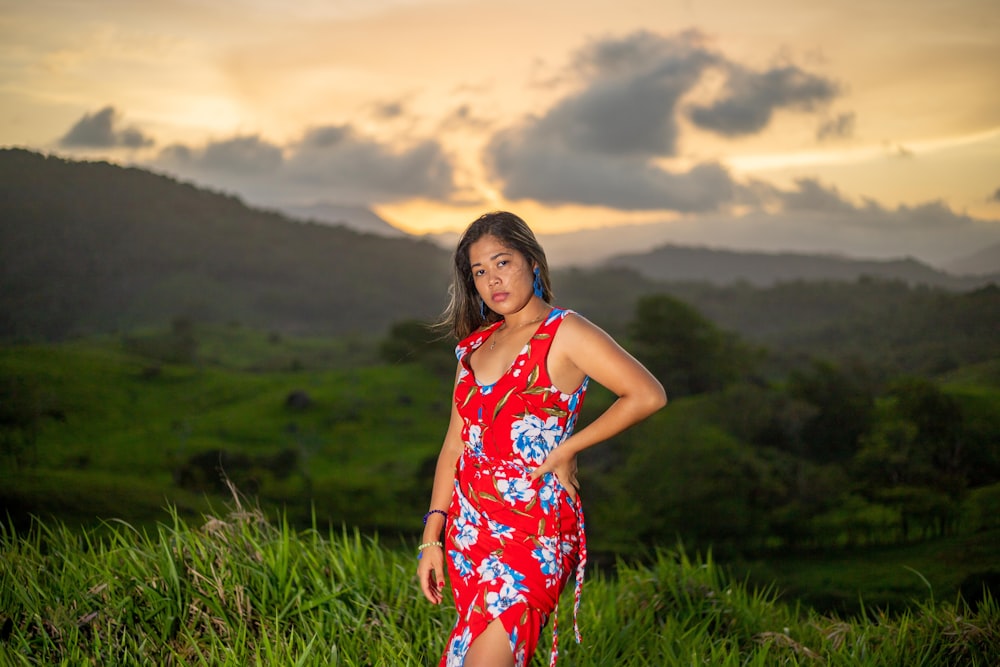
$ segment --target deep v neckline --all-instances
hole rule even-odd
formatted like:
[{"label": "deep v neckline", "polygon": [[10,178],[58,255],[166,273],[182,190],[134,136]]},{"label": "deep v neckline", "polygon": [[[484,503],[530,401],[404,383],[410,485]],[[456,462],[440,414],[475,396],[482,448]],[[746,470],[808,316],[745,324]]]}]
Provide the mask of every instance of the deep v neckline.
[{"label": "deep v neckline", "polygon": [[484,332],[468,355],[464,356],[463,363],[477,385],[482,388],[492,388],[511,373],[518,361],[528,348],[529,344],[544,326],[548,323],[556,309],[553,307],[543,316],[538,325],[503,372],[492,383],[485,383],[481,382],[472,366],[471,359],[472,355],[482,347],[486,340],[502,326],[504,320],[500,320]]}]

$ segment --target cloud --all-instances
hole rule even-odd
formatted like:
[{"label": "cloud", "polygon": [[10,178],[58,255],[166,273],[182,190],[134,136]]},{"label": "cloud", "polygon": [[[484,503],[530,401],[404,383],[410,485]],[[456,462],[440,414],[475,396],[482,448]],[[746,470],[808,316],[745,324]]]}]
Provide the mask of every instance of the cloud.
[{"label": "cloud", "polygon": [[811,179],[802,179],[786,190],[760,183],[762,190],[767,189],[773,205],[766,210],[759,208],[742,215],[719,212],[684,216],[671,221],[601,228],[549,236],[544,240],[550,262],[561,264],[596,263],[619,253],[648,251],[652,247],[669,243],[726,249],[769,252],[781,251],[841,255],[862,258],[894,259],[910,256],[945,269],[957,257],[962,257],[1000,242],[1000,220],[979,220],[955,211],[941,201],[929,201],[916,205],[887,208],[869,199],[852,202],[835,188]]},{"label": "cloud", "polygon": [[255,135],[234,137],[208,143],[200,147],[173,145],[162,150],[153,165],[221,188],[251,193],[255,200],[278,203],[322,199],[344,203],[370,204],[423,196],[447,199],[455,190],[453,164],[437,142],[426,140],[404,149],[396,149],[360,134],[351,125],[328,125],[309,129],[296,141],[282,147]]},{"label": "cloud", "polygon": [[374,109],[374,116],[377,118],[387,120],[395,119],[403,116],[405,112],[405,106],[404,102],[400,100],[377,103]]},{"label": "cloud", "polygon": [[676,111],[680,99],[697,84],[704,71],[720,59],[703,46],[701,36],[693,31],[670,37],[641,32],[622,38],[593,42],[577,53],[569,68],[579,82],[579,88],[555,104],[544,116],[527,118],[519,125],[496,133],[482,156],[491,176],[500,182],[504,195],[512,200],[529,198],[550,204],[572,203],[635,210],[667,209],[686,212],[712,210],[733,199],[736,186],[728,172],[716,163],[702,164],[686,172],[666,170],[655,163],[653,158],[674,156],[677,151],[678,130]]},{"label": "cloud", "polygon": [[[939,265],[984,245],[1000,241],[1000,230],[994,221],[982,221],[954,211],[943,201],[929,201],[915,205],[902,205],[890,209],[867,197],[853,203],[835,187],[822,184],[814,179],[800,179],[788,190],[773,189],[782,207],[773,213],[756,212],[732,223],[716,222],[721,227],[742,228],[742,233],[732,241],[734,247],[764,247],[846,253],[857,256],[886,257],[914,256]],[[727,233],[735,235],[735,228]]]},{"label": "cloud", "polygon": [[584,88],[560,102],[544,116],[523,128],[525,142],[546,137],[573,151],[608,156],[654,157],[675,155],[677,146],[678,130],[675,110],[680,99],[696,85],[707,68],[719,62],[719,57],[705,48],[699,33],[689,32],[670,37],[641,32],[619,39],[610,39],[590,44],[577,54],[572,67],[583,80]]},{"label": "cloud", "polygon": [[287,176],[296,182],[323,186],[371,197],[371,201],[417,197],[446,198],[455,191],[453,163],[436,141],[425,140],[402,150],[394,149],[358,134],[350,125],[317,127],[306,132],[301,141],[292,147],[286,166]]},{"label": "cloud", "polygon": [[993,193],[991,197],[988,199],[991,201],[1000,202],[1000,187],[998,187]]},{"label": "cloud", "polygon": [[461,104],[446,115],[439,126],[442,131],[485,130],[492,126],[492,121],[482,116],[477,115],[470,104]]},{"label": "cloud", "polygon": [[541,115],[527,117],[514,126],[497,131],[482,154],[487,171],[508,199],[532,199],[549,204],[577,204],[612,207],[627,210],[669,210],[688,213],[722,210],[736,203],[756,203],[754,190],[736,182],[725,167],[711,160],[683,170],[664,167],[664,159],[679,157],[680,119],[687,97],[702,85],[709,71],[724,76],[723,97],[688,110],[696,125],[727,136],[762,131],[777,108],[814,109],[837,95],[835,83],[790,64],[758,73],[735,63],[707,45],[704,36],[694,30],[668,36],[643,31],[617,38],[607,38],[589,43],[573,56],[567,69],[573,87]]},{"label": "cloud", "polygon": [[838,115],[821,123],[817,130],[816,136],[817,140],[822,141],[829,139],[846,138],[853,136],[855,126],[856,116],[854,112],[839,113]]},{"label": "cloud", "polygon": [[92,114],[86,113],[58,142],[60,146],[70,148],[114,148],[118,147],[137,148],[152,146],[154,141],[136,128],[132,127],[121,128],[119,115],[114,107],[109,105]]},{"label": "cloud", "polygon": [[687,212],[712,211],[736,198],[738,187],[725,168],[715,163],[699,165],[686,172],[670,172],[641,159],[625,158],[586,159],[579,154],[544,142],[526,142],[515,133],[495,137],[487,152],[488,166],[492,173],[503,176],[503,194],[510,199],[533,199],[549,204],[578,204],[610,207],[625,210],[652,210],[663,209]]},{"label": "cloud", "polygon": [[725,97],[707,105],[693,105],[690,110],[690,116],[693,122],[700,127],[728,137],[742,136],[759,132],[769,124],[776,109],[786,108],[811,111],[833,99],[839,92],[838,85],[826,78],[805,71],[794,65],[788,65],[761,72],[756,72],[729,62]]},{"label": "cloud", "polygon": [[808,178],[795,180],[796,189],[785,191],[776,190],[785,210],[794,211],[850,212],[856,210],[855,205],[842,196],[836,187],[825,188],[817,179]]},{"label": "cloud", "polygon": [[227,174],[231,176],[274,175],[282,166],[284,160],[282,148],[266,141],[255,135],[246,135],[210,142],[199,148],[194,148],[180,144],[170,145],[161,150],[155,163],[183,172],[199,174]]}]

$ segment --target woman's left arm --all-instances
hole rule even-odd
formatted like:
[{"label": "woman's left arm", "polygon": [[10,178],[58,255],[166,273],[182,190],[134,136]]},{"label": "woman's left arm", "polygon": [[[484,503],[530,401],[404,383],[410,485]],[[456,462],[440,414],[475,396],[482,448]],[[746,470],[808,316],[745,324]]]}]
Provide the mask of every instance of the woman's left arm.
[{"label": "woman's left arm", "polygon": [[588,376],[615,394],[618,398],[605,412],[584,428],[576,432],[552,451],[546,461],[532,473],[533,479],[552,470],[564,481],[573,481],[575,473],[575,458],[579,452],[612,437],[653,414],[666,404],[667,398],[661,383],[639,362],[603,330],[579,315],[572,314],[562,324],[550,351],[549,366],[550,376]]}]

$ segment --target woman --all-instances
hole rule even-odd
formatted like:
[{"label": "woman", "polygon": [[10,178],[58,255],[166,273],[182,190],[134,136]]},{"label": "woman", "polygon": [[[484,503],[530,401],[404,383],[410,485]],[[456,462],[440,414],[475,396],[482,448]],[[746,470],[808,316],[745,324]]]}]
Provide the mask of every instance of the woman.
[{"label": "woman", "polygon": [[[509,212],[481,215],[464,233],[455,252],[451,302],[443,321],[461,341],[456,350],[459,361],[450,422],[438,460],[418,561],[418,575],[423,593],[434,604],[442,602],[445,556],[459,617],[440,663],[442,667],[522,667],[530,661],[549,616],[557,609],[559,595],[571,574],[575,574],[577,608],[586,555],[583,517],[576,476],[576,454],[611,437],[660,409],[667,401],[661,384],[602,330],[574,312],[553,308],[546,256],[525,222]],[[573,432],[590,377],[613,392],[619,399],[592,423]],[[557,661],[558,619],[553,618],[552,665]]]}]

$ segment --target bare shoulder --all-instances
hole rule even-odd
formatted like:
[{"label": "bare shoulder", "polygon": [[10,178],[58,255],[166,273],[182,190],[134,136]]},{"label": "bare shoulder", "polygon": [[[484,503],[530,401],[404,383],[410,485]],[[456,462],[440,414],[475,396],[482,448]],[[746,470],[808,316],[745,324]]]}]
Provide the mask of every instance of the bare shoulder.
[{"label": "bare shoulder", "polygon": [[554,346],[559,343],[568,348],[575,348],[581,345],[593,344],[599,342],[614,343],[613,339],[600,327],[576,312],[569,312],[565,316],[559,330],[559,334],[553,342]]},{"label": "bare shoulder", "polygon": [[600,327],[577,313],[571,312],[566,315],[552,344],[552,354],[560,359],[568,361],[575,366],[584,370],[593,363],[596,357],[616,356],[625,353],[614,339]]}]

